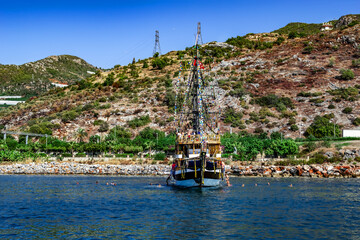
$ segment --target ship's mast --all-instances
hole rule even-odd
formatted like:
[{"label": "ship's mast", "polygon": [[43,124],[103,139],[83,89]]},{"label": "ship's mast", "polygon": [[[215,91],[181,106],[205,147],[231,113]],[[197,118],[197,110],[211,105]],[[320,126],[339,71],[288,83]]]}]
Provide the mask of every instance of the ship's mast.
[{"label": "ship's mast", "polygon": [[201,129],[200,124],[200,114],[199,104],[201,100],[202,102],[199,86],[200,86],[199,77],[199,73],[202,80],[201,76],[201,72],[200,74],[199,71],[199,41],[201,38],[201,26],[199,21],[198,25],[196,38],[195,43],[195,48],[196,52],[194,57],[192,69],[192,80],[193,86],[191,94],[192,98],[192,104],[193,108],[192,111],[193,117],[192,122],[193,126],[193,130],[196,134],[200,134]]}]

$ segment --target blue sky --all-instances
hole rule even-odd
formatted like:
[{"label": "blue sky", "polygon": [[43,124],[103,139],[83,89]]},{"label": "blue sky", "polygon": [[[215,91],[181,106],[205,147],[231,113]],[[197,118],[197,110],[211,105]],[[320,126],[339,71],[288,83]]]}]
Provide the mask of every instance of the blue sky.
[{"label": "blue sky", "polygon": [[43,1],[0,1],[0,64],[20,64],[41,59],[51,55],[69,54],[81,57],[93,65],[104,68],[110,68],[117,64],[125,65],[132,61],[133,57],[140,59],[150,57],[153,51],[155,29],[160,31],[160,42],[162,53],[174,50],[181,50],[188,46],[193,45],[197,22],[201,21],[203,42],[218,41],[224,41],[228,38],[249,33],[268,32],[280,28],[290,22],[297,22],[318,23],[330,20],[336,19],[345,14],[360,13],[360,0],[335,1],[331,0],[325,1],[304,1],[226,0],[195,0],[191,1],[187,0],[176,1],[172,0],[119,0],[85,1],[81,0]]}]

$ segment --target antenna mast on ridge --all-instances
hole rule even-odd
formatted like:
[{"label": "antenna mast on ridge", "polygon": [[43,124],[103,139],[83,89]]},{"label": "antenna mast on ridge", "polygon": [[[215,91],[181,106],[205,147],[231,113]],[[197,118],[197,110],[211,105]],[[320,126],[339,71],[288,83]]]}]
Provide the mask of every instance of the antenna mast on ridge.
[{"label": "antenna mast on ridge", "polygon": [[159,38],[159,32],[157,29],[155,32],[155,44],[153,52],[153,55],[158,52],[160,56],[161,54],[161,52]]},{"label": "antenna mast on ridge", "polygon": [[196,41],[195,45],[201,45],[203,44],[201,32],[201,24],[199,21],[197,25],[197,30]]}]

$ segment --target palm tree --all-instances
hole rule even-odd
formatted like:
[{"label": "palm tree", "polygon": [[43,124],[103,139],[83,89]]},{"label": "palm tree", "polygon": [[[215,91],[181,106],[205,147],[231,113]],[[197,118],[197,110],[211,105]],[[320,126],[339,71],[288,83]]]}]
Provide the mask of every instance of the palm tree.
[{"label": "palm tree", "polygon": [[72,141],[70,143],[69,141],[70,150],[71,148],[71,152],[72,158],[74,154],[73,154],[75,146],[76,146],[76,143]]},{"label": "palm tree", "polygon": [[148,149],[149,149],[149,154],[151,159],[151,147],[155,146],[155,142],[154,142],[150,140],[145,142],[144,141],[145,148]]},{"label": "palm tree", "polygon": [[79,128],[76,133],[76,138],[78,139],[79,143],[82,142],[83,142],[85,136],[86,138],[88,135],[86,131],[84,129],[80,128]]}]

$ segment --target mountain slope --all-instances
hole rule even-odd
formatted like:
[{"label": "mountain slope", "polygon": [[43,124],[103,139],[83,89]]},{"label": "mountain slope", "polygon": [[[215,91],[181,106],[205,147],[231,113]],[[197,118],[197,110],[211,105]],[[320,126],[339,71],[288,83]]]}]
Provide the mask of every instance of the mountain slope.
[{"label": "mountain slope", "polygon": [[[217,94],[216,105],[221,107],[222,119],[221,131],[226,132],[231,127],[234,132],[242,130],[253,133],[281,131],[286,137],[302,137],[306,129],[313,123],[316,116],[326,116],[344,128],[354,128],[360,120],[359,92],[360,84],[360,24],[350,25],[344,25],[340,28],[304,37],[287,38],[288,36],[275,33],[251,34],[230,39],[225,43],[214,42],[203,45],[201,49],[206,70],[205,77]],[[145,59],[126,66],[118,66],[111,70],[89,78],[65,89],[56,89],[26,103],[0,111],[0,125],[6,125],[8,129],[42,132],[48,130],[59,138],[74,139],[74,132],[80,128],[86,129],[89,137],[96,134],[104,135],[115,126],[122,126],[136,133],[147,126],[169,132],[174,130],[173,112],[175,97],[175,89],[180,62],[184,71],[189,67],[187,63],[194,48],[188,48],[183,51],[171,52],[157,58]],[[343,76],[343,69],[353,74]],[[187,72],[183,71],[181,76],[186,76]],[[180,90],[187,85],[180,85]]]},{"label": "mountain slope", "polygon": [[58,56],[51,56],[41,60],[20,65],[0,65],[0,93],[3,95],[38,95],[52,88],[51,82],[56,82],[72,84],[91,75],[87,71],[95,72],[97,68],[89,64],[82,59],[74,56],[66,55],[62,55]]}]

